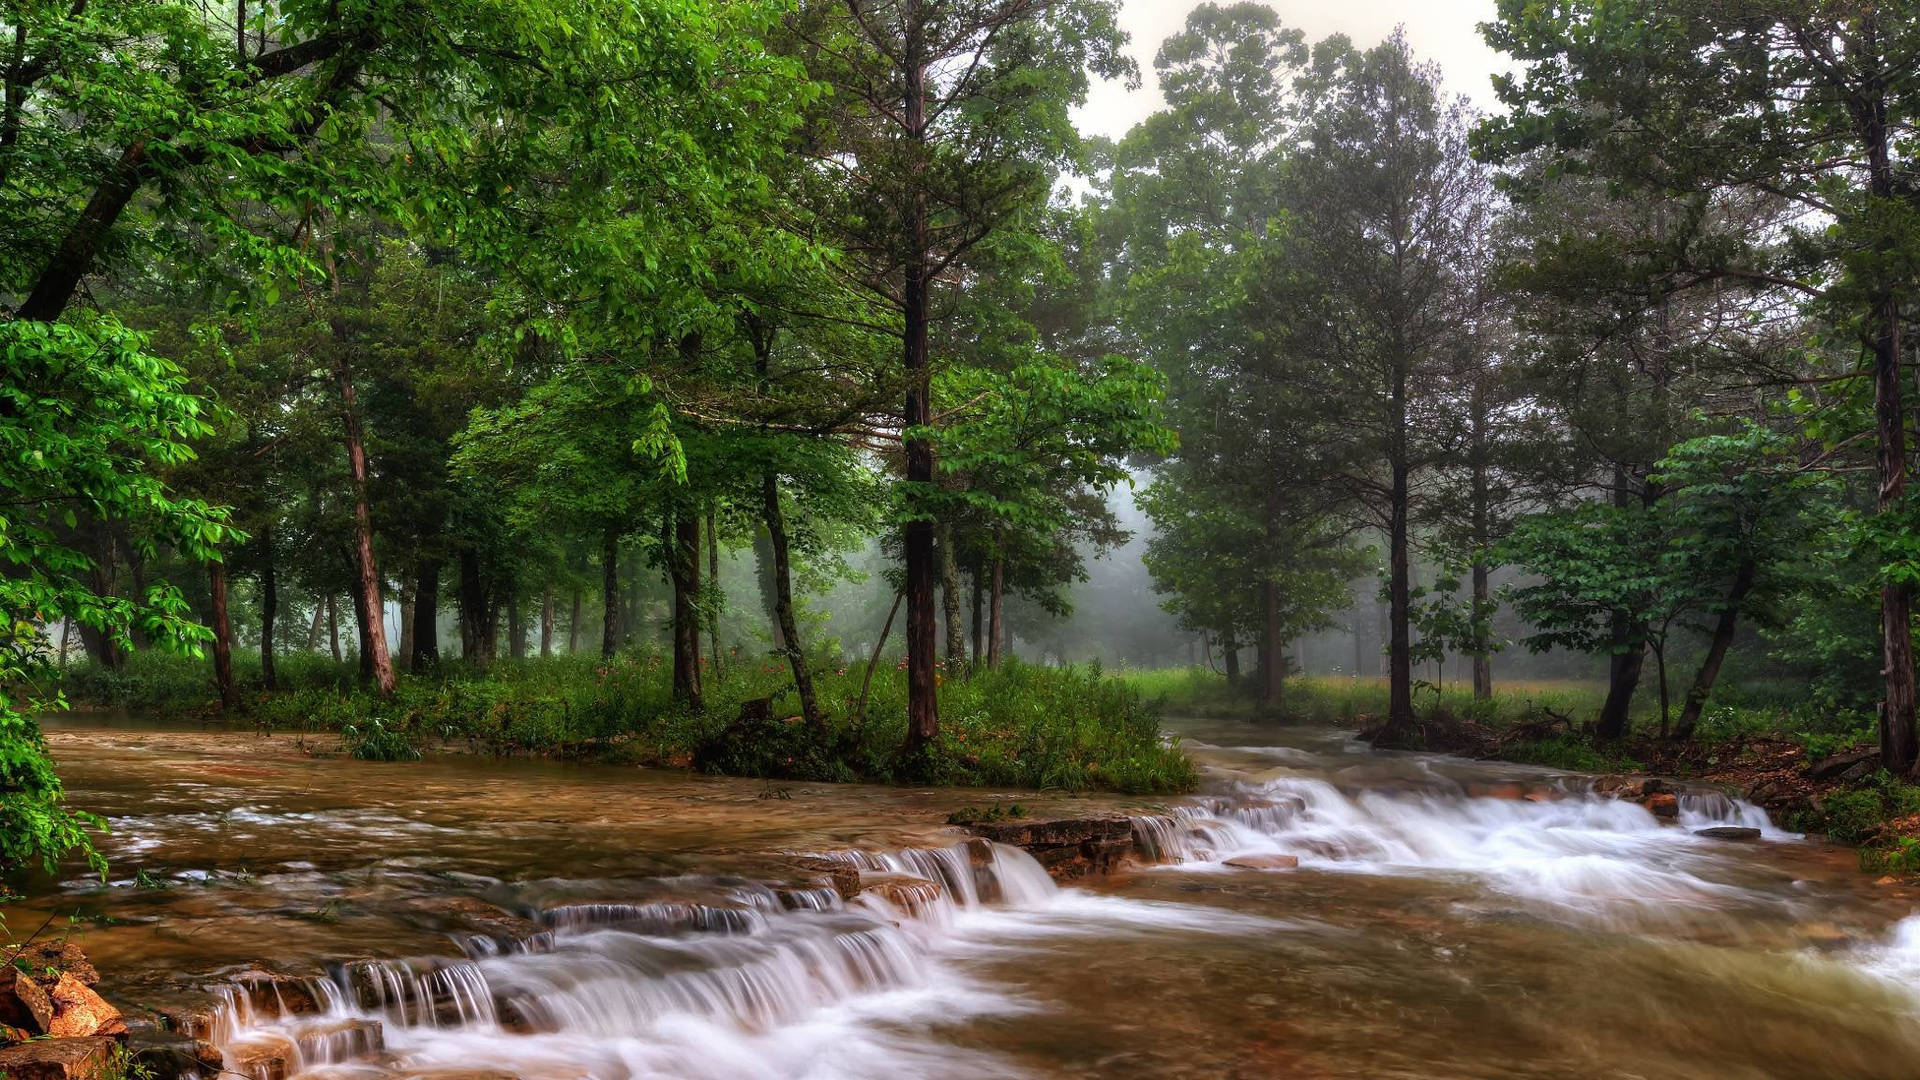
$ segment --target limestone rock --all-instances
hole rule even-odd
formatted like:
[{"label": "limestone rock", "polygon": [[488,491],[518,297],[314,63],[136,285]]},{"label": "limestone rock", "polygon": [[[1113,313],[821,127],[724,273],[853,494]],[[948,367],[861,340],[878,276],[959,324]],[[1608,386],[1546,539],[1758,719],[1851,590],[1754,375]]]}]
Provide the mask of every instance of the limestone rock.
[{"label": "limestone rock", "polygon": [[1277,869],[1291,869],[1299,867],[1299,860],[1296,856],[1281,854],[1249,854],[1226,859],[1224,865],[1237,868],[1266,870]]},{"label": "limestone rock", "polygon": [[1096,817],[1007,821],[977,824],[969,827],[972,833],[989,841],[1019,847],[1031,854],[1055,879],[1068,880],[1113,872],[1134,853],[1133,821],[1127,817],[1102,816]]},{"label": "limestone rock", "polygon": [[15,968],[7,967],[0,970],[0,1024],[22,1029],[33,1035],[46,1034],[54,1018],[54,1006],[46,990],[34,980]]},{"label": "limestone rock", "polygon": [[127,1029],[118,1010],[108,1003],[70,972],[62,972],[49,994],[55,1011],[46,1033],[57,1038],[72,1038],[99,1035],[124,1035]]},{"label": "limestone rock", "polygon": [[114,1073],[119,1051],[118,1043],[113,1039],[104,1037],[39,1039],[0,1049],[0,1074],[11,1080],[93,1080]]},{"label": "limestone rock", "polygon": [[860,895],[870,895],[883,900],[902,913],[917,917],[938,902],[943,894],[942,886],[934,881],[912,875],[882,871],[866,871],[860,873]]}]

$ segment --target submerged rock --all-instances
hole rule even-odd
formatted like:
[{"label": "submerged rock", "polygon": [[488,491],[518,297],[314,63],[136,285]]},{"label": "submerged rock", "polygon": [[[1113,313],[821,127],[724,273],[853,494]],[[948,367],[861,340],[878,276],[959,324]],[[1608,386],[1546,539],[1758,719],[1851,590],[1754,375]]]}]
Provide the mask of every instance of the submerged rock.
[{"label": "submerged rock", "polygon": [[1299,860],[1296,856],[1281,854],[1249,854],[1226,859],[1224,865],[1237,868],[1266,870],[1275,869],[1291,869],[1299,867]]},{"label": "submerged rock", "polygon": [[114,1038],[84,1037],[39,1039],[0,1049],[0,1074],[11,1080],[95,1080],[118,1072],[119,1044]]},{"label": "submerged rock", "polygon": [[1729,826],[1717,826],[1695,830],[1695,835],[1717,839],[1732,840],[1749,840],[1758,839],[1761,835],[1759,828]]}]

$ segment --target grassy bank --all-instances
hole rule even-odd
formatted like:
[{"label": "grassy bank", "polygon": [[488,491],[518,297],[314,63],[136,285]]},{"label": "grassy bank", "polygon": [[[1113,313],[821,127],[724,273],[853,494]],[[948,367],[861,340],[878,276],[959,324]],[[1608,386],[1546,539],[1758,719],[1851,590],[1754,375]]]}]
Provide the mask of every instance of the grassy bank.
[{"label": "grassy bank", "polygon": [[[889,666],[876,672],[864,715],[853,715],[864,668],[822,666],[816,683],[827,719],[817,728],[803,724],[782,663],[742,659],[705,678],[705,709],[695,712],[672,700],[668,662],[644,653],[608,662],[583,656],[496,662],[482,669],[451,663],[432,676],[403,676],[392,701],[381,701],[361,688],[352,667],[309,656],[285,658],[277,665],[281,689],[268,693],[261,685],[256,661],[237,670],[244,706],[220,719],[285,732],[339,732],[352,754],[372,760],[409,760],[438,745],[498,754],[527,753],[697,769],[724,774],[803,780],[902,782],[1157,794],[1191,790],[1197,779],[1192,762],[1161,737],[1157,704],[1139,690],[1094,668],[1045,669],[1012,662],[1000,671],[944,680],[941,690],[942,737],[916,761],[899,757],[906,733],[905,673]],[[63,687],[72,702],[215,716],[205,663],[141,653],[119,672],[81,665],[65,674]],[[757,699],[772,699],[771,717],[756,718],[741,706]]]}]

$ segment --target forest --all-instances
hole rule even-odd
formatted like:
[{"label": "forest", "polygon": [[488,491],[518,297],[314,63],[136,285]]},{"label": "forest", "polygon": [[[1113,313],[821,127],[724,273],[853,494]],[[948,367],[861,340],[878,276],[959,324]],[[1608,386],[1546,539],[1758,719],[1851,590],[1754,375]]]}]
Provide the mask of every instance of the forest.
[{"label": "forest", "polygon": [[[1350,633],[1353,676],[1385,675],[1362,720],[1376,746],[1445,749],[1460,723],[1541,725],[1541,709],[1496,700],[1495,668],[1532,653],[1571,657],[1605,682],[1551,737],[1583,748],[1693,739],[1721,702],[1766,704],[1755,724],[1829,752],[1862,741],[1895,786],[1916,769],[1909,351],[1920,215],[1911,161],[1920,19],[1869,4],[1501,3],[1482,33],[1513,65],[1494,81],[1502,111],[1477,110],[1407,40],[1310,39],[1260,3],[1200,4],[1140,71],[1112,0],[169,0],[11,3],[0,134],[4,610],[0,860],[16,867],[87,849],[88,814],[66,808],[37,717],[68,702],[196,712],[244,726],[342,732],[356,757],[413,759],[430,739],[757,776],[1184,792],[1195,767],[1161,736],[1161,712],[1229,703],[1273,719],[1324,706],[1289,652],[1315,635]],[[1141,557],[1175,657],[1202,652],[1216,676],[1014,659],[1015,623],[1066,622],[1096,561]],[[1080,135],[1073,113],[1097,81],[1156,82],[1166,105],[1117,140]],[[1472,693],[1450,695],[1420,674],[1451,659]],[[1358,628],[1378,597],[1378,643]]]}]

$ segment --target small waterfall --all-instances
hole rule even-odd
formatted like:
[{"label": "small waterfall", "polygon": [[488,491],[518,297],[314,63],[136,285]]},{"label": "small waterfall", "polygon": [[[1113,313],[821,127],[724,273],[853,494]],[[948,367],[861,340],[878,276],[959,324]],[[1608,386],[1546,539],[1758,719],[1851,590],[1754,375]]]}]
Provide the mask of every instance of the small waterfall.
[{"label": "small waterfall", "polygon": [[[861,893],[849,904],[833,888],[786,888],[736,880],[662,879],[642,884],[641,894],[680,894],[687,898],[565,903],[532,913],[540,930],[515,941],[474,935],[458,939],[465,957],[353,961],[308,981],[272,980],[223,989],[210,1034],[229,1072],[259,1080],[278,1080],[325,1066],[349,1064],[383,1076],[454,1060],[484,1060],[506,1071],[624,1075],[625,1066],[568,1057],[612,1040],[653,1040],[683,1034],[691,1023],[762,1039],[873,994],[930,989],[950,979],[939,948],[963,913],[989,905],[1018,908],[1048,904],[1057,890],[1042,867],[1019,849],[973,841],[950,847],[884,852],[842,851],[821,856],[860,872]],[[690,1059],[664,1072],[726,1076],[711,1062]]]}]

